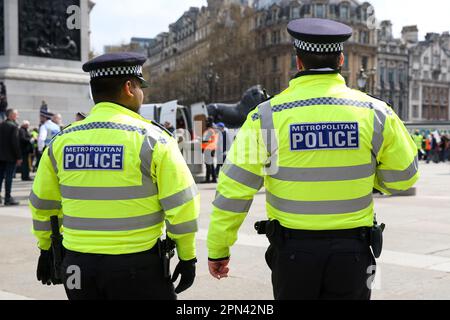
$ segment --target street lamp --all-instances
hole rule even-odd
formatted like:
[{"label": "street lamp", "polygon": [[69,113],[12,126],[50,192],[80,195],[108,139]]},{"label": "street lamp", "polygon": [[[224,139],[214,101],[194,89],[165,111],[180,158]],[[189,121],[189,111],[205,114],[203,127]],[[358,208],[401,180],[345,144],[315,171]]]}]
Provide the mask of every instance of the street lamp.
[{"label": "street lamp", "polygon": [[366,89],[369,77],[376,75],[376,68],[374,68],[371,70],[367,72],[366,72],[364,68],[361,68],[360,71],[359,76],[357,80],[357,84],[360,91],[370,91],[370,87],[369,90]]},{"label": "street lamp", "polygon": [[209,88],[209,102],[212,103],[212,101],[214,98],[214,94],[216,90],[217,86],[218,81],[219,83],[220,78],[217,72],[214,71],[214,65],[212,62],[209,64],[209,68],[206,78],[207,76]]},{"label": "street lamp", "polygon": [[368,77],[366,73],[365,72],[364,68],[361,68],[358,79],[357,80],[357,84],[360,91],[366,91],[365,88],[366,90],[367,81]]}]

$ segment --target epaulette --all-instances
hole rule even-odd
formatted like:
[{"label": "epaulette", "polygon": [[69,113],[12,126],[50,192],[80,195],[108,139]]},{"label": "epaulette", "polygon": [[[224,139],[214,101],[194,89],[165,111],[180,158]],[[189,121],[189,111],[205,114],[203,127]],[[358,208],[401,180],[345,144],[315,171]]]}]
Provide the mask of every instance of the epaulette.
[{"label": "epaulette", "polygon": [[174,134],[172,133],[162,125],[161,124],[156,122],[152,120],[151,119],[151,123],[167,133],[168,134],[173,138],[175,138]]},{"label": "epaulette", "polygon": [[250,113],[256,109],[263,103],[268,101],[274,98],[274,96],[272,96],[266,95],[266,96],[265,100],[261,101],[260,103],[249,110],[249,114]]},{"label": "epaulette", "polygon": [[392,105],[386,101],[376,96],[366,93],[365,94],[377,100],[381,101],[385,103],[390,107],[392,108]]}]

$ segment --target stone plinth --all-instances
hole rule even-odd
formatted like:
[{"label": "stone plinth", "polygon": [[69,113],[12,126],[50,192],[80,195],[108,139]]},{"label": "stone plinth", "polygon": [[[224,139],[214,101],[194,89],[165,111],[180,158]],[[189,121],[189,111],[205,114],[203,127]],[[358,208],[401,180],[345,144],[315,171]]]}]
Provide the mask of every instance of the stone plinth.
[{"label": "stone plinth", "polygon": [[94,3],[88,0],[80,0],[81,33],[80,54],[81,60],[68,60],[37,56],[27,56],[19,54],[19,0],[4,0],[4,55],[0,55],[0,81],[4,82],[7,88],[8,106],[19,110],[21,120],[29,120],[35,127],[38,123],[41,101],[45,100],[50,111],[56,113],[62,113],[64,124],[69,124],[74,121],[75,114],[80,111],[89,112],[93,105],[90,95],[89,82],[89,76],[82,71],[82,64],[88,60],[89,52],[89,13]]}]

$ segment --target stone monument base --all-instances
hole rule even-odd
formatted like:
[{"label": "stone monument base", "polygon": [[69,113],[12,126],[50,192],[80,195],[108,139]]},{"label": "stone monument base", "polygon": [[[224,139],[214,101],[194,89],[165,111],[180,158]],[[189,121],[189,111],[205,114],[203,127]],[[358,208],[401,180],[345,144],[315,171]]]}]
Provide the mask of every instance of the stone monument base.
[{"label": "stone monument base", "polygon": [[49,111],[61,114],[64,126],[74,122],[76,113],[79,112],[89,113],[95,103],[90,98],[89,76],[83,73],[63,72],[12,68],[8,69],[0,69],[0,80],[6,85],[8,101],[8,108],[18,109],[20,114],[20,122],[24,120],[29,120],[34,128],[39,124],[39,112],[42,101],[46,101]]}]

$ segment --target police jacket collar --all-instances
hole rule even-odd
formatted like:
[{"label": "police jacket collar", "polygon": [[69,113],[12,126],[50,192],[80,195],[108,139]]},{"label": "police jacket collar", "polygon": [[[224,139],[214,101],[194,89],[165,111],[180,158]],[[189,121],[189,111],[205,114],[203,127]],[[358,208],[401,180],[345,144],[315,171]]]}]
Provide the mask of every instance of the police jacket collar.
[{"label": "police jacket collar", "polygon": [[333,74],[337,74],[341,71],[328,68],[325,68],[321,69],[314,69],[298,72],[294,78],[294,79],[300,77],[310,75],[314,75]]},{"label": "police jacket collar", "polygon": [[112,102],[101,102],[97,104],[96,104],[94,108],[92,110],[91,114],[94,114],[98,112],[102,112],[107,111],[105,110],[112,111],[118,113],[125,114],[131,117],[144,120],[143,119],[140,115],[133,111],[119,104]]},{"label": "police jacket collar", "polygon": [[330,70],[311,70],[299,72],[294,79],[290,81],[290,87],[297,86],[303,86],[306,84],[312,84],[314,81],[314,84],[321,83],[327,83],[328,85],[332,84],[337,85],[342,85],[346,86],[346,82],[342,75],[336,70],[328,69]]}]

